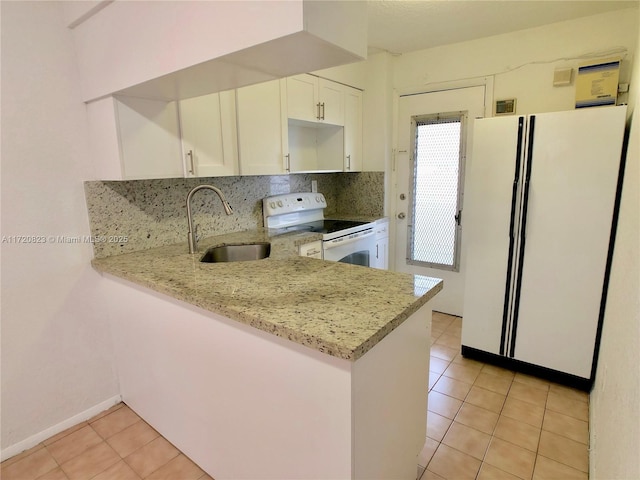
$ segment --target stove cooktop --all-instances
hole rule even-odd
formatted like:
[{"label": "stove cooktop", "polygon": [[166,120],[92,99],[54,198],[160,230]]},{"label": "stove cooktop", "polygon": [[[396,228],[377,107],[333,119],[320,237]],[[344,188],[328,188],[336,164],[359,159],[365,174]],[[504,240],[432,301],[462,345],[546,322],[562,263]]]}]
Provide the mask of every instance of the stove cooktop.
[{"label": "stove cooktop", "polygon": [[368,224],[368,222],[353,221],[345,220],[324,219],[322,220],[295,225],[279,229],[279,232],[284,233],[295,231],[306,231],[316,233],[329,234]]},{"label": "stove cooktop", "polygon": [[334,220],[326,218],[323,220],[319,220],[316,222],[302,223],[298,225],[292,225],[289,227],[282,228],[282,233],[299,231],[318,233],[333,233],[367,224],[367,222],[357,222],[349,220]]}]

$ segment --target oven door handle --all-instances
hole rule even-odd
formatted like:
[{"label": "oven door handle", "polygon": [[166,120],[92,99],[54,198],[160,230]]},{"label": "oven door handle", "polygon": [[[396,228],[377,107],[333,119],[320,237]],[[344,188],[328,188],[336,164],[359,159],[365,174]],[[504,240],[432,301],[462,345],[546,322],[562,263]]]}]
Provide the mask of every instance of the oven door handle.
[{"label": "oven door handle", "polygon": [[[375,232],[371,229],[365,233],[361,233],[356,236],[352,238],[339,237],[339,238],[323,242],[323,249],[329,249],[339,247],[353,243],[374,235]],[[340,238],[344,238],[341,241]]]}]

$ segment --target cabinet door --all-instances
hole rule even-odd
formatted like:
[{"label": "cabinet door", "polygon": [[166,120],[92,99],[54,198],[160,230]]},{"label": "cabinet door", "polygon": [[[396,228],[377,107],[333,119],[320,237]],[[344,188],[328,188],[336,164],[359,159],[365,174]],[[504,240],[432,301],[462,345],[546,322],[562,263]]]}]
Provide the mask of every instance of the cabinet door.
[{"label": "cabinet door", "polygon": [[338,83],[307,74],[287,78],[287,115],[289,119],[299,120],[316,123],[320,122],[340,126],[344,125],[344,86]]},{"label": "cabinet door", "polygon": [[387,237],[377,239],[376,244],[376,255],[374,267],[378,269],[388,270],[388,237]]},{"label": "cabinet door", "polygon": [[287,114],[288,118],[293,119],[311,122],[318,122],[320,117],[320,108],[318,96],[318,77],[310,75],[305,74],[286,78]]},{"label": "cabinet door", "polygon": [[182,141],[185,158],[187,176],[201,177],[206,176],[225,176],[238,174],[236,133],[235,128],[235,93],[232,91],[212,94],[180,101],[180,112],[182,132]]},{"label": "cabinet door", "polygon": [[344,104],[344,137],[345,157],[344,170],[353,172],[362,171],[363,166],[362,157],[362,91],[349,87],[345,87]]},{"label": "cabinet door", "polygon": [[376,253],[372,266],[379,269],[388,269],[388,254],[389,232],[389,222],[388,218],[377,220],[375,229],[376,233]]},{"label": "cabinet door", "polygon": [[288,157],[287,134],[286,113],[283,117],[281,104],[285,93],[286,80],[275,80],[255,85],[241,88],[237,90],[237,107],[239,155],[240,171],[242,175],[261,175],[284,174],[288,173]]},{"label": "cabinet door", "polygon": [[304,257],[311,258],[322,259],[322,241],[316,241],[306,244],[299,246],[299,255]]},{"label": "cabinet door", "polygon": [[347,87],[335,82],[326,79],[318,78],[319,119],[322,123],[328,123],[334,125],[344,125],[345,119],[345,112],[344,91]]},{"label": "cabinet door", "polygon": [[129,97],[120,97],[115,100],[115,108],[118,125],[118,137],[123,179],[142,179],[182,177],[183,173],[180,151],[180,144],[178,132],[178,122],[177,107],[175,102],[170,102]]}]

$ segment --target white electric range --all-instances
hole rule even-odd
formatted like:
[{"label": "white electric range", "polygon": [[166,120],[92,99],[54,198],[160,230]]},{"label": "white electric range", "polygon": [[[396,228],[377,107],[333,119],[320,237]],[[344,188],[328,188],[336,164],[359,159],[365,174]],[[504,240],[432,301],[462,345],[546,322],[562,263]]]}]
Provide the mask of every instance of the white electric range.
[{"label": "white electric range", "polygon": [[365,222],[348,220],[324,218],[324,210],[327,206],[326,200],[323,194],[312,192],[302,192],[273,196],[263,199],[264,228],[268,228],[271,236],[297,231],[306,231],[322,234],[322,259],[327,260],[366,266],[371,266],[371,261],[375,254],[376,245],[375,234],[375,222]]}]

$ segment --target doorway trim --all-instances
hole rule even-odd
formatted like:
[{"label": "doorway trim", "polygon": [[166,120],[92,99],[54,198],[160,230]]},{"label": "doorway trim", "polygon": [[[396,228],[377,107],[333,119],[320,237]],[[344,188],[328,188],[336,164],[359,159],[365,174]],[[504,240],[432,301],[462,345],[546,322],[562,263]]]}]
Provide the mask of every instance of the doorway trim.
[{"label": "doorway trim", "polygon": [[[390,171],[389,173],[391,190],[389,197],[389,203],[386,210],[395,217],[398,196],[396,156],[398,149],[398,110],[400,97],[414,95],[444,91],[461,89],[480,86],[484,87],[484,118],[493,116],[494,80],[494,76],[485,76],[447,82],[441,82],[412,87],[406,87],[399,90],[395,88],[393,89],[392,122],[392,151]],[[396,234],[396,222],[392,221],[389,224],[389,252],[395,252]],[[396,263],[395,255],[389,254],[389,269],[395,271]]]}]

